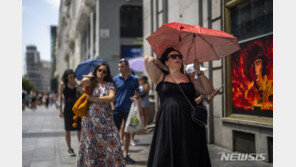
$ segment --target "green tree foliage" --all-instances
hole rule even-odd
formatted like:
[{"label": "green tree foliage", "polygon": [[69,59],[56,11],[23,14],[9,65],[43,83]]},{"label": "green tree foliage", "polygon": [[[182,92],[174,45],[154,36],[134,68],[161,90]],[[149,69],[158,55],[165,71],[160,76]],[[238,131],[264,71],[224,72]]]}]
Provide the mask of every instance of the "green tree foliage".
[{"label": "green tree foliage", "polygon": [[29,93],[30,91],[35,89],[34,86],[27,78],[23,77],[22,78],[22,88]]}]

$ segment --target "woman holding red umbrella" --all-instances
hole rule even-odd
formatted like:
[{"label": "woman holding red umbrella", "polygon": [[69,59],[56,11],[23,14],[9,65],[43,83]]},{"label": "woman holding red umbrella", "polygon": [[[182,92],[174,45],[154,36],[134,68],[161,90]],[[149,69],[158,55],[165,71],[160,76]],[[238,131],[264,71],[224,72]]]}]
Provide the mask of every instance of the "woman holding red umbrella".
[{"label": "woman holding red umbrella", "polygon": [[[211,166],[206,139],[206,131],[205,127],[199,125],[192,121],[191,116],[191,106],[183,95],[178,87],[178,84],[193,106],[196,105],[194,98],[196,91],[201,94],[208,95],[214,91],[213,85],[206,76],[197,69],[198,78],[194,76],[194,72],[191,76],[184,73],[183,62],[183,57],[181,53],[173,48],[169,48],[163,52],[163,53],[159,60],[149,56],[145,56],[145,67],[149,77],[153,83],[157,85],[156,90],[160,98],[160,104],[156,120],[156,124],[148,160],[148,167],[171,167],[175,166],[190,167],[194,166],[203,167]],[[195,60],[195,67],[199,67],[199,63]]]}]

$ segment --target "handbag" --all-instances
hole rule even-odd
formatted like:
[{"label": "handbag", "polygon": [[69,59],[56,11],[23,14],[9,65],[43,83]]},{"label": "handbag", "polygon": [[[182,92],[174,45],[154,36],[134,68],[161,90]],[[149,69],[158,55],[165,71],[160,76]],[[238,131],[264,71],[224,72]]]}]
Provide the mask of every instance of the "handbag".
[{"label": "handbag", "polygon": [[88,108],[89,104],[89,102],[86,97],[86,93],[82,93],[84,94],[80,97],[79,98],[75,103],[73,106],[72,110],[77,116],[82,117],[86,115],[86,112]]},{"label": "handbag", "polygon": [[[87,87],[85,91],[86,92],[82,94],[75,103],[72,108],[72,111],[78,116],[82,118],[84,116],[85,116],[90,102],[87,100],[86,95],[87,94],[91,94],[92,90],[91,88],[93,87],[94,83],[92,82],[90,87]],[[75,120],[74,117],[73,119]]]},{"label": "handbag", "polygon": [[202,106],[198,106],[200,105],[193,106],[192,104],[187,97],[180,86],[179,85],[175,80],[173,76],[171,76],[172,78],[175,82],[182,93],[183,95],[186,99],[187,100],[191,107],[191,117],[192,121],[193,121],[199,125],[205,127],[207,126],[207,110]]}]

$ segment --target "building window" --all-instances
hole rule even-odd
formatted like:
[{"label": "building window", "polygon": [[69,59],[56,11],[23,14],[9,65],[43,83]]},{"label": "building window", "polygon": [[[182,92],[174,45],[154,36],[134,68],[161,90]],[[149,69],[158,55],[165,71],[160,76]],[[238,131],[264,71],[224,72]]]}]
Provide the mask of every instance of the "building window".
[{"label": "building window", "polygon": [[255,139],[255,135],[251,133],[242,132],[238,131],[233,131],[233,151],[235,151],[243,153],[254,153],[256,152]]},{"label": "building window", "polygon": [[90,23],[88,23],[86,33],[86,42],[87,46],[86,47],[86,58],[89,59],[90,59],[90,53],[91,55],[90,46],[90,42],[91,38],[90,33]]},{"label": "building window", "polygon": [[86,38],[86,32],[84,32],[82,37],[81,40],[81,61],[84,61],[86,56],[86,42],[85,44]]},{"label": "building window", "polygon": [[96,55],[96,10],[95,9],[97,8],[94,8],[93,19],[93,55]]},{"label": "building window", "polygon": [[228,86],[232,88],[228,90],[232,91],[226,95],[228,100],[231,101],[230,109],[228,109],[228,115],[232,113],[237,114],[262,116],[267,117],[273,117],[273,37],[272,33],[273,29],[273,4],[272,0],[245,0],[227,9],[230,15],[226,15],[230,24],[226,25],[230,31],[239,41],[241,49],[232,55],[226,65],[230,67],[226,77],[230,79]]},{"label": "building window", "polygon": [[88,23],[82,37],[81,42],[81,61],[82,61],[86,60],[90,58],[90,37],[91,39],[90,34],[90,23]]},{"label": "building window", "polygon": [[269,33],[273,31],[273,1],[271,0],[248,0],[232,8],[230,14],[231,12],[231,30],[234,36],[238,38],[240,41],[248,38],[264,34]]},{"label": "building window", "polygon": [[240,44],[241,50],[233,54],[231,59],[232,69],[232,99],[233,113],[242,114],[247,114],[263,116],[268,117],[272,117],[273,113],[273,50],[272,52],[273,46],[272,34],[264,37],[248,41]]},{"label": "building window", "polygon": [[123,5],[120,9],[120,36],[123,37],[139,37],[143,36],[143,25],[142,12],[142,8],[141,6],[137,6]]}]

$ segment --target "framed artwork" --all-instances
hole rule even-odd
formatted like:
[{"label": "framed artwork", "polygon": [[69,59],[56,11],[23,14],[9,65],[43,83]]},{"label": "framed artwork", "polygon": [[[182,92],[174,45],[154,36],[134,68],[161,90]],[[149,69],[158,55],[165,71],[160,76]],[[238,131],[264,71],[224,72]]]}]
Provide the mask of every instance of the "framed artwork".
[{"label": "framed artwork", "polygon": [[231,56],[231,66],[232,94],[232,113],[272,117],[273,113],[273,35],[269,35],[267,36],[248,41],[240,44],[241,50],[237,52]]}]

